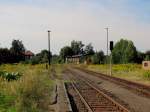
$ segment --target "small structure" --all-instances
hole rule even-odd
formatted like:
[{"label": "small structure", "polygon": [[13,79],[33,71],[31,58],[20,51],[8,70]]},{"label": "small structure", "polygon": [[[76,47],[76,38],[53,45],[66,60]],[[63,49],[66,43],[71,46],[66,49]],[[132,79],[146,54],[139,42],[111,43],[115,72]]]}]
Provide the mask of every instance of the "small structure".
[{"label": "small structure", "polygon": [[70,63],[79,64],[81,60],[82,55],[75,55],[71,56],[67,56],[66,59],[66,63]]},{"label": "small structure", "polygon": [[26,60],[33,58],[34,54],[33,52],[32,54],[32,52],[28,50],[29,51],[25,51],[24,56],[25,56],[25,60],[28,59]]},{"label": "small structure", "polygon": [[143,61],[142,64],[142,68],[145,70],[150,70],[150,61]]},{"label": "small structure", "polygon": [[67,55],[66,60],[67,65],[69,63],[78,64],[82,63],[87,64],[91,64],[91,57],[88,55],[84,54],[80,54],[78,55],[68,56]]}]

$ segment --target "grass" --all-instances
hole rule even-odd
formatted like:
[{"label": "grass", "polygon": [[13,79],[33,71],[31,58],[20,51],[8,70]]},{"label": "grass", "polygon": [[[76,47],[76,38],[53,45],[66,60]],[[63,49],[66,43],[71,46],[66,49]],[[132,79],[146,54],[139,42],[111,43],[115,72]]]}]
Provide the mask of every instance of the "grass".
[{"label": "grass", "polygon": [[150,80],[150,71],[145,71],[144,73],[144,77]]},{"label": "grass", "polygon": [[[138,64],[119,64],[117,65],[113,65],[112,70],[113,76],[125,79],[132,81],[138,82],[141,83],[148,85],[150,85],[150,71],[146,71],[142,69],[142,65]],[[80,67],[84,67],[84,68],[98,72],[105,74],[107,74],[107,68],[110,66],[108,65],[109,66],[105,65],[79,65]]]},{"label": "grass", "polygon": [[49,110],[49,106],[51,98],[51,92],[53,88],[53,83],[54,83],[50,78],[50,73],[45,69],[45,65],[25,65],[21,64],[11,65],[5,64],[7,65],[1,65],[0,67],[0,71],[14,72],[18,72],[24,75],[18,80],[9,82],[0,78],[0,112],[48,112]]}]

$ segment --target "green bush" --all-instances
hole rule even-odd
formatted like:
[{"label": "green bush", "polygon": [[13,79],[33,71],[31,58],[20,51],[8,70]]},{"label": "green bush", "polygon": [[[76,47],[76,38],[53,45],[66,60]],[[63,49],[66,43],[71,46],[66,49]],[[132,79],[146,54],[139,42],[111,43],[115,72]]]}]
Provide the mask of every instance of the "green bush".
[{"label": "green bush", "polygon": [[0,77],[1,77],[6,80],[9,81],[18,80],[22,75],[17,72],[18,73],[11,72],[13,73],[3,72],[5,71],[0,71]]},{"label": "green bush", "polygon": [[150,71],[146,71],[145,73],[144,71],[144,76],[145,78],[150,79]]},{"label": "green bush", "polygon": [[29,64],[35,65],[40,63],[40,60],[38,56],[33,57],[30,61],[29,59]]}]

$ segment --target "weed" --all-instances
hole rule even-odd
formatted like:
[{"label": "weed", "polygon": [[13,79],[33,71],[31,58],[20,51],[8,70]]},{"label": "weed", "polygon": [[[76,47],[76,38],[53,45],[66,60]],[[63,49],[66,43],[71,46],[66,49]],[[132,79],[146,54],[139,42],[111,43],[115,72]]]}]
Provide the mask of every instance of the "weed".
[{"label": "weed", "polygon": [[145,71],[143,75],[145,78],[150,79],[150,71]]},{"label": "weed", "polygon": [[[10,79],[7,80],[13,79],[17,79],[18,80],[11,81],[3,80],[2,76],[1,78],[0,76],[0,92],[2,93],[0,97],[0,112],[47,112],[50,101],[51,92],[53,88],[52,87],[53,83],[49,76],[48,72],[49,71],[45,70],[45,66],[41,65],[27,65],[19,64],[17,65],[1,65],[0,67],[0,71],[8,71],[6,72],[0,72],[0,74],[3,74],[6,78],[6,76],[10,78]],[[19,75],[22,74],[22,76]]]},{"label": "weed", "polygon": [[0,78],[1,76],[2,78],[7,80],[8,81],[18,80],[22,75],[17,72],[18,73],[11,72],[13,73],[3,72],[1,70],[0,74]]},{"label": "weed", "polygon": [[[146,73],[145,70],[142,69],[142,65],[138,64],[115,64],[112,66],[112,70],[113,76],[129,80],[137,82],[146,84],[150,85],[150,81],[149,78],[150,80],[149,76],[150,78],[149,74],[150,74],[148,71]],[[109,66],[101,64],[102,65],[87,65],[87,69],[102,73],[106,74],[107,72],[108,74]]]}]

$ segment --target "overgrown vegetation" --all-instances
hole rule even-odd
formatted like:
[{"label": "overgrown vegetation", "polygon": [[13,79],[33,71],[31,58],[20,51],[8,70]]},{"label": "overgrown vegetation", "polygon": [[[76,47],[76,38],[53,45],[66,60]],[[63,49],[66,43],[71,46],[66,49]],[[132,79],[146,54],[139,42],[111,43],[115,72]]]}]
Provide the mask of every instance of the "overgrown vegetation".
[{"label": "overgrown vegetation", "polygon": [[127,64],[128,63],[132,63],[136,62],[137,51],[135,46],[134,45],[132,41],[121,39],[122,40],[118,41],[114,47],[113,51],[112,52],[112,56],[113,62],[118,64],[119,63]]},{"label": "overgrown vegetation", "polygon": [[144,75],[144,77],[150,80],[150,71],[145,71],[143,75]]},{"label": "overgrown vegetation", "polygon": [[50,75],[46,69],[45,71],[45,65],[27,65],[19,64],[17,65],[1,65],[0,67],[0,71],[2,71],[3,70],[11,73],[12,72],[17,72],[22,73],[22,76],[17,80],[8,82],[7,80],[3,80],[3,79],[1,76],[0,81],[0,112],[48,112],[49,110],[49,108],[51,92],[53,88],[53,82],[50,78]]},{"label": "overgrown vegetation", "polygon": [[[114,45],[114,49],[112,51],[112,59],[113,63],[117,64],[121,64],[136,63],[141,64],[143,60],[149,60],[150,58],[150,54],[148,50],[146,53],[143,53],[139,51],[138,52],[133,42],[129,40],[123,39],[121,39]],[[71,44],[71,46],[67,46],[63,47],[60,51],[60,57],[62,62],[64,63],[66,58],[66,57],[76,55],[80,55],[89,57],[84,59],[88,59],[90,58],[92,64],[99,64],[106,63],[106,56],[102,50],[97,52],[93,50],[95,49],[94,48],[91,43],[85,46],[82,42],[83,41],[72,41]]]},{"label": "overgrown vegetation", "polygon": [[17,63],[24,60],[24,57],[23,53],[25,52],[25,48],[22,42],[23,41],[17,40],[13,40],[12,43],[12,45],[10,49],[4,48],[0,48],[0,64],[5,63]]},{"label": "overgrown vegetation", "polygon": [[9,81],[18,80],[22,75],[17,72],[15,74],[14,72],[10,73],[2,71],[0,71],[0,77],[4,79],[5,80]]},{"label": "overgrown vegetation", "polygon": [[[70,46],[65,46],[62,48],[61,49],[59,55],[56,55],[48,52],[50,51],[46,50],[43,50],[32,57],[27,59],[25,57],[25,50],[26,50],[21,40],[13,40],[12,43],[12,45],[10,49],[4,48],[0,48],[0,64],[9,63],[17,63],[21,61],[22,63],[27,64],[32,64],[32,65],[44,63],[48,63],[48,59],[52,59],[51,62],[56,64],[57,63],[61,64],[65,63],[66,57],[77,56],[81,56],[82,59],[81,60],[82,64],[86,59],[91,60],[90,62],[93,64],[100,64],[105,63],[109,60],[106,61],[106,56],[102,50],[98,51],[95,51],[94,48],[91,43],[90,43],[86,45],[80,41],[74,41],[76,40],[71,41],[71,42]],[[129,40],[124,39],[120,39],[114,46],[114,48],[112,51],[112,59],[113,63],[117,64],[121,64],[136,63],[141,64],[143,60],[150,60],[150,51],[148,51],[144,53],[141,52],[136,50],[136,47],[135,47],[133,42]]]},{"label": "overgrown vegetation", "polygon": [[[113,76],[129,80],[137,82],[146,84],[150,85],[150,71],[146,71],[142,69],[142,65],[140,64],[115,64],[117,65],[113,65],[112,70],[113,70],[112,72]],[[100,64],[102,65],[78,65],[81,67],[91,70],[106,74],[109,73],[109,65],[104,65]]]}]

